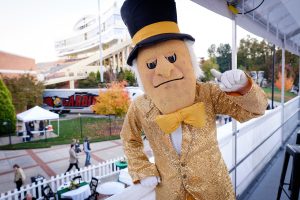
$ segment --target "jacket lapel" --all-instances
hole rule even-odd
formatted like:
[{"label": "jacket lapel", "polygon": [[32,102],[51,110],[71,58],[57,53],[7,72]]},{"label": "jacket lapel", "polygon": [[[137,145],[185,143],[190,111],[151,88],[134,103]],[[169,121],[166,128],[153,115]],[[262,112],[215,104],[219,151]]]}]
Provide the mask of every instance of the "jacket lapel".
[{"label": "jacket lapel", "polygon": [[155,120],[157,116],[162,114],[159,110],[153,103],[150,99],[151,98],[147,98],[149,101],[149,108],[146,112],[145,118],[146,118],[147,122],[148,120],[151,124],[155,124],[157,127],[157,131],[156,129],[157,135],[156,133],[157,138],[154,139],[163,143],[164,151],[173,157],[177,159],[179,158],[172,144],[171,139],[169,134],[165,134],[158,126],[155,121]]}]

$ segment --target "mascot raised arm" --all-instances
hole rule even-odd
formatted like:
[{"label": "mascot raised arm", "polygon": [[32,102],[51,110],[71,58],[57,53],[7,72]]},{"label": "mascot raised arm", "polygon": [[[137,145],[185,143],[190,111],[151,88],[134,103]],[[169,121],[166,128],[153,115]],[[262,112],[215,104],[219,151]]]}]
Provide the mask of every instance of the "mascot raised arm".
[{"label": "mascot raised arm", "polygon": [[[188,199],[205,200],[227,200],[236,199],[228,171],[223,159],[218,145],[216,127],[216,114],[223,114],[228,115],[241,122],[263,115],[267,105],[267,99],[263,91],[242,70],[230,70],[223,73],[212,71],[213,75],[219,80],[219,84],[197,82],[197,76],[202,72],[198,66],[192,46],[194,41],[193,37],[187,34],[180,33],[177,21],[176,6],[174,0],[125,0],[121,10],[121,16],[129,31],[134,46],[126,62],[136,70],[139,84],[144,90],[145,94],[135,99],[131,104],[125,119],[121,133],[124,151],[128,159],[128,169],[134,183],[140,183],[146,187],[155,187],[156,199],[161,200],[184,200]],[[144,133],[149,141],[155,160],[155,164],[151,163],[143,151],[142,133]]]}]

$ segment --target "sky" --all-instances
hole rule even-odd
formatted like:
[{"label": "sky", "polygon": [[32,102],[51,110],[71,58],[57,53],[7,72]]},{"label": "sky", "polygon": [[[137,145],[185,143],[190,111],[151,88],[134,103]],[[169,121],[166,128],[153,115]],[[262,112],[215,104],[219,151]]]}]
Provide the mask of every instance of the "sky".
[{"label": "sky", "polygon": [[[0,0],[0,51],[3,51],[35,59],[37,63],[58,60],[54,47],[54,42],[72,34],[74,24],[83,16],[89,14],[97,14],[98,10],[98,0]],[[176,0],[177,7],[178,23],[181,32],[192,35],[196,39],[195,46],[195,52],[198,57],[207,57],[207,50],[211,44],[216,44],[217,46],[221,43],[227,43],[231,44],[232,38],[231,32],[232,26],[231,21],[200,6],[189,0]],[[254,36],[241,28],[237,28],[237,40],[244,38],[248,35]],[[112,0],[101,0],[101,12],[111,4]]]}]

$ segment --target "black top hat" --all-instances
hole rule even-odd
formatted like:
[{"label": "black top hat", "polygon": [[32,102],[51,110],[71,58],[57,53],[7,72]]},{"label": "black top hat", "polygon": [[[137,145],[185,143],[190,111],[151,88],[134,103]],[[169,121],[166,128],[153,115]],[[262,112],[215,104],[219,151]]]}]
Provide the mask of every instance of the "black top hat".
[{"label": "black top hat", "polygon": [[174,0],[126,0],[121,8],[121,15],[124,22],[127,27],[132,38],[132,41],[135,46],[128,57],[127,64],[131,66],[133,61],[136,57],[138,52],[138,48],[151,45],[160,42],[172,39],[188,39],[194,41],[193,37],[187,34],[180,33],[177,23],[176,5]]}]

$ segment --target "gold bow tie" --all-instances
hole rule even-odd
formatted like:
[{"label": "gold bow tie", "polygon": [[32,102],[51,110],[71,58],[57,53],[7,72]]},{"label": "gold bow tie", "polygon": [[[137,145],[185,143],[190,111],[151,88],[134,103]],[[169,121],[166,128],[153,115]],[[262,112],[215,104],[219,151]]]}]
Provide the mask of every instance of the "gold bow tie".
[{"label": "gold bow tie", "polygon": [[182,109],[170,114],[162,115],[157,116],[155,120],[156,122],[162,130],[164,133],[169,134],[176,130],[179,126],[181,122],[192,125],[193,126],[199,128],[204,126],[206,120],[205,107],[203,102],[198,102],[200,103],[193,104],[193,105]]}]

